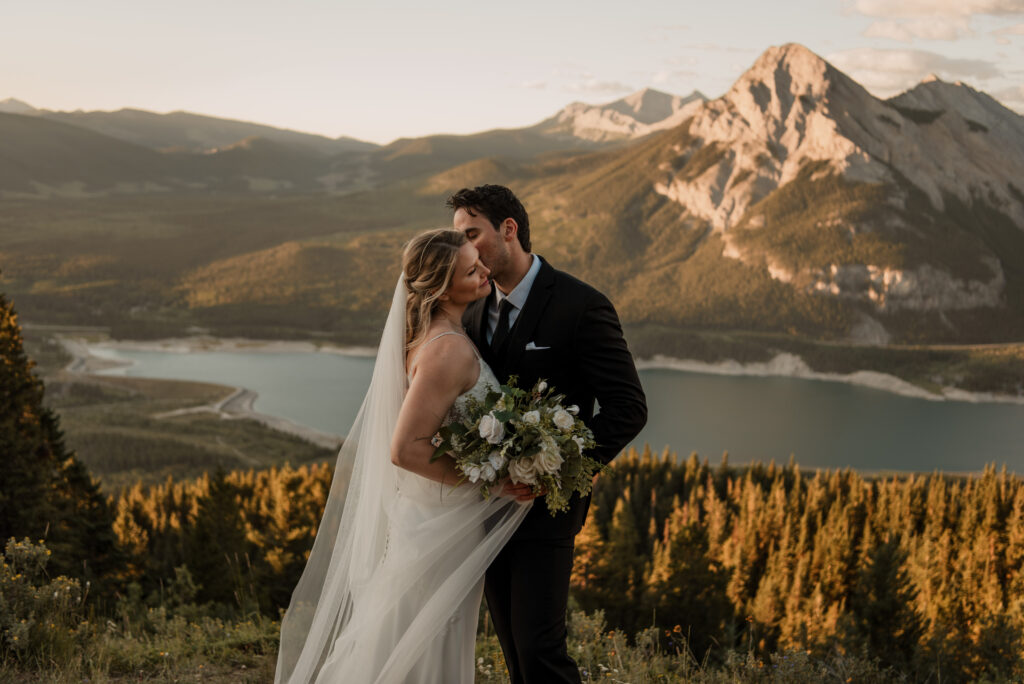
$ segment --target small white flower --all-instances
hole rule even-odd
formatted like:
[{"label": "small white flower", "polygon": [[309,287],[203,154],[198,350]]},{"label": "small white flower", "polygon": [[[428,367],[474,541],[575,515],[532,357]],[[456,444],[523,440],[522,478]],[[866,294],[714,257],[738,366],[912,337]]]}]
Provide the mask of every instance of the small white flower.
[{"label": "small white flower", "polygon": [[465,467],[464,472],[466,476],[470,482],[475,483],[480,479],[481,473],[481,468],[476,465],[470,465]]},{"label": "small white flower", "polygon": [[580,452],[582,454],[584,447],[584,438],[577,436],[572,436],[572,441],[577,444]]},{"label": "small white flower", "polygon": [[484,463],[480,468],[481,477],[484,481],[493,482],[496,478],[497,473],[493,466],[489,463]]},{"label": "small white flower", "polygon": [[554,424],[559,428],[566,431],[572,428],[574,424],[574,418],[567,410],[559,408],[561,409],[556,410],[553,419]]},{"label": "small white flower", "polygon": [[492,412],[480,418],[479,428],[478,427],[481,437],[491,444],[498,444],[504,437],[504,424],[496,418]]},{"label": "small white flower", "polygon": [[539,424],[540,418],[540,414],[538,410],[534,410],[528,412],[524,414],[522,419],[524,423],[531,425],[535,425]]},{"label": "small white flower", "polygon": [[500,471],[507,461],[506,457],[498,451],[492,451],[488,457],[488,462],[496,471]]},{"label": "small white flower", "polygon": [[574,404],[575,405],[571,405],[566,409],[570,414],[574,415],[578,415],[579,411],[579,406]]},{"label": "small white flower", "polygon": [[518,484],[536,484],[537,478],[534,468],[534,464],[533,459],[527,458],[518,458],[511,461],[509,465],[509,473],[511,481]]},{"label": "small white flower", "polygon": [[538,383],[537,388],[537,392],[542,393],[546,391],[548,387],[548,383],[542,380]]}]

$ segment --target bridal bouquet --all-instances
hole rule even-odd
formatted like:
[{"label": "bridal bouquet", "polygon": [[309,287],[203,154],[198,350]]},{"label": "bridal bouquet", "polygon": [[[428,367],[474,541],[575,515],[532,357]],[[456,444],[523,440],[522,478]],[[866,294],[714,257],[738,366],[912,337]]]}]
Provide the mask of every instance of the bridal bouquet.
[{"label": "bridal bouquet", "polygon": [[576,405],[563,406],[564,395],[557,394],[542,379],[529,391],[517,388],[515,375],[498,390],[491,390],[482,401],[472,398],[468,399],[464,418],[443,427],[431,442],[436,448],[432,461],[446,454],[452,455],[464,480],[478,485],[485,498],[490,495],[492,486],[507,476],[513,483],[531,485],[536,493],[546,492],[545,499],[551,515],[568,509],[568,502],[574,491],[586,496],[591,491],[593,475],[603,466],[583,453],[595,445],[593,434],[577,416],[579,409]]}]

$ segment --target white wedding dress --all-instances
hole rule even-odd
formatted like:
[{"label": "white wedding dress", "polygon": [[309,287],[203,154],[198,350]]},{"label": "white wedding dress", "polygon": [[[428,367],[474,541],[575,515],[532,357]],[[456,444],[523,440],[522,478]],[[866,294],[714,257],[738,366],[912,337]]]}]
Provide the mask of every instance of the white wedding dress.
[{"label": "white wedding dress", "polygon": [[[499,496],[484,500],[475,485],[444,486],[397,467],[390,462],[390,440],[407,384],[404,369],[404,331],[405,289],[400,279],[382,340],[372,382],[355,423],[341,450],[324,516],[307,564],[284,619],[275,681],[279,684],[468,684],[473,681],[475,640],[484,573],[531,507]],[[480,375],[472,388],[457,398],[444,421],[458,420],[469,397],[481,398],[499,382],[479,355]]]}]

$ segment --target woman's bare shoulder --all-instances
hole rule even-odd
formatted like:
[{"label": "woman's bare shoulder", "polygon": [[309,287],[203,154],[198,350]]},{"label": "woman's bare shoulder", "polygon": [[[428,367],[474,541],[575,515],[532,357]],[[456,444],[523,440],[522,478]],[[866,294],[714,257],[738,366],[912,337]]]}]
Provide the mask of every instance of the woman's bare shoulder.
[{"label": "woman's bare shoulder", "polygon": [[446,334],[435,338],[428,336],[426,342],[411,350],[408,357],[413,365],[409,369],[411,377],[425,372],[430,377],[460,375],[475,375],[475,369],[478,363],[476,353],[471,341],[464,334]]}]

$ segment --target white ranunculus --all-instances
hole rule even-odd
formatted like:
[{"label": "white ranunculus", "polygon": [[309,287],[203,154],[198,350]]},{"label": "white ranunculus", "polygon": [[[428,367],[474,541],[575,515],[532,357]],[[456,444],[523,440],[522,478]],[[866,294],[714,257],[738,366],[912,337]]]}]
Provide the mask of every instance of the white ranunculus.
[{"label": "white ranunculus", "polygon": [[539,424],[540,418],[540,414],[538,410],[534,410],[528,412],[524,414],[522,419],[524,423],[531,425],[535,425]]},{"label": "white ranunculus", "polygon": [[575,405],[571,405],[566,409],[570,414],[574,415],[578,415],[579,411],[579,406],[574,404]]},{"label": "white ranunculus", "polygon": [[546,391],[548,387],[548,384],[544,381],[540,381],[537,387],[537,392],[542,393]]},{"label": "white ranunculus", "polygon": [[466,476],[470,482],[475,483],[480,479],[481,473],[481,468],[476,465],[469,465],[465,468],[464,472]]},{"label": "white ranunculus", "polygon": [[493,482],[496,478],[497,473],[493,467],[490,463],[485,463],[480,466],[481,475],[482,479],[488,482]]},{"label": "white ranunculus", "polygon": [[502,422],[495,417],[493,412],[481,417],[478,429],[482,438],[491,444],[498,444],[504,438],[504,426]]},{"label": "white ranunculus", "polygon": [[506,457],[498,451],[492,451],[488,457],[488,462],[496,471],[500,471],[507,461]]},{"label": "white ranunculus", "polygon": [[574,424],[574,418],[567,410],[559,408],[555,413],[553,417],[553,421],[556,426],[564,431],[570,430]]},{"label": "white ranunculus", "polygon": [[541,451],[534,457],[534,465],[536,470],[552,474],[557,473],[564,460],[562,455],[556,443],[549,438],[544,440],[544,445]]},{"label": "white ranunculus", "polygon": [[534,470],[534,464],[533,459],[527,458],[518,458],[512,460],[509,465],[509,475],[512,482],[519,484],[537,484],[537,476]]}]

